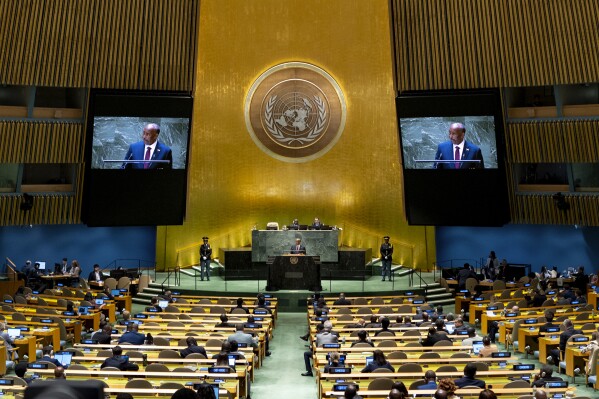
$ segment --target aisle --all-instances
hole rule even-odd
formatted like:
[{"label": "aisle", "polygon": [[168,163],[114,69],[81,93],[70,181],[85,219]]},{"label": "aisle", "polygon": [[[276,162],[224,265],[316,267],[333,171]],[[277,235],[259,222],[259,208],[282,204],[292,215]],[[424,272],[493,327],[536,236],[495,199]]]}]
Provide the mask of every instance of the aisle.
[{"label": "aisle", "polygon": [[275,397],[301,399],[317,399],[317,391],[314,378],[300,376],[305,370],[303,358],[303,352],[308,349],[305,341],[299,339],[300,336],[306,333],[307,326],[306,321],[306,313],[279,313],[275,332],[275,337],[270,346],[272,353],[270,357],[265,358],[262,368],[256,371],[251,394],[252,399],[267,399]]}]

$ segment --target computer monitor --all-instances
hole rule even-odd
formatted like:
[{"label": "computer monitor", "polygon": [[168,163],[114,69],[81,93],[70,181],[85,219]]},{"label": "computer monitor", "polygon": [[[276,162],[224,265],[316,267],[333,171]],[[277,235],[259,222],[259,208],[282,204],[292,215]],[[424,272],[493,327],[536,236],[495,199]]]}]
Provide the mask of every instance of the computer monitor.
[{"label": "computer monitor", "polygon": [[111,295],[117,297],[115,296],[120,296],[121,294],[121,293],[120,289],[114,289],[112,290],[111,291]]},{"label": "computer monitor", "polygon": [[100,306],[104,304],[104,299],[95,299],[95,304],[98,306]]},{"label": "computer monitor", "polygon": [[79,314],[82,315],[88,315],[89,313],[89,309],[85,306],[80,306],[78,309]]},{"label": "computer monitor", "polygon": [[480,351],[483,347],[484,346],[482,341],[473,341],[473,354],[478,355]]},{"label": "computer monitor", "polygon": [[373,361],[373,356],[367,356],[365,360],[366,364],[367,365]]},{"label": "computer monitor", "polygon": [[60,351],[55,353],[55,359],[59,361],[63,366],[68,367],[71,363],[73,354],[72,352],[64,351]]},{"label": "computer monitor", "polygon": [[9,336],[12,340],[17,339],[15,338],[20,337],[22,332],[20,328],[9,328],[8,327],[7,332]]},{"label": "computer monitor", "polygon": [[42,270],[46,270],[46,262],[44,261],[36,261],[35,263],[39,264],[39,268],[37,269]]}]

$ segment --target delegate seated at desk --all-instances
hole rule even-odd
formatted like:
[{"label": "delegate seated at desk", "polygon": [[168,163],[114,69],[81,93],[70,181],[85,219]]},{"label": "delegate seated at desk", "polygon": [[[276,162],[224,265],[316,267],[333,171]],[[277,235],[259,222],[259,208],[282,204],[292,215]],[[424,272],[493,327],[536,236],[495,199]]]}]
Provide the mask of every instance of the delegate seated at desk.
[{"label": "delegate seated at desk", "polygon": [[291,246],[290,253],[291,254],[300,254],[305,255],[306,253],[306,248],[301,243],[301,238],[296,238],[296,242],[295,245]]}]

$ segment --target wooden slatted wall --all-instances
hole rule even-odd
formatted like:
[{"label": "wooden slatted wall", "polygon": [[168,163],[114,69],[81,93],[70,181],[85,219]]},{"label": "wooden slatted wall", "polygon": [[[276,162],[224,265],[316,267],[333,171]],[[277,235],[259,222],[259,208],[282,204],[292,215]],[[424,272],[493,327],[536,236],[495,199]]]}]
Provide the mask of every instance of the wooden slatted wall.
[{"label": "wooden slatted wall", "polygon": [[2,20],[0,27],[0,43],[4,44],[0,55],[0,84],[23,84],[43,86],[109,88],[192,91],[195,56],[199,0],[0,0],[0,13]]},{"label": "wooden slatted wall", "polygon": [[[60,87],[176,91],[193,92],[196,55],[197,32],[199,17],[199,0],[0,0],[0,44],[0,84]],[[76,195],[35,195],[33,210],[26,212],[20,211],[22,197],[12,195],[0,196],[0,225],[80,223],[83,190],[85,123],[22,121],[0,121],[0,163],[76,163]]]},{"label": "wooden slatted wall", "polygon": [[566,120],[564,121],[546,121],[514,123],[510,123],[506,138],[507,150],[509,163],[572,163],[599,162],[599,120]]},{"label": "wooden slatted wall", "polygon": [[391,0],[392,11],[397,83],[398,91],[413,90],[532,86],[599,81],[599,0],[425,0]]}]

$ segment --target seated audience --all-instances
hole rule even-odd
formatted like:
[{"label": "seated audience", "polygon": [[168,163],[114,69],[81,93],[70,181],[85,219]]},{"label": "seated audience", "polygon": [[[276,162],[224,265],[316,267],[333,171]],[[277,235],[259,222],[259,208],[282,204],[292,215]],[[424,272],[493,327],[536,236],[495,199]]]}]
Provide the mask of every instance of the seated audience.
[{"label": "seated audience", "polygon": [[133,345],[143,345],[145,341],[145,335],[138,332],[139,328],[137,324],[133,323],[127,325],[126,333],[122,334],[118,342],[119,344],[124,343],[129,343]]},{"label": "seated audience", "polygon": [[553,369],[550,365],[545,364],[541,366],[540,373],[535,375],[532,384],[533,387],[544,387],[547,382],[552,381],[562,381],[562,378],[558,377],[552,377]]},{"label": "seated audience", "polygon": [[333,305],[350,305],[353,303],[347,299],[346,298],[344,293],[340,293],[338,299],[334,301]]},{"label": "seated audience", "polygon": [[391,333],[392,335],[396,335],[395,334],[393,331],[389,330],[390,320],[386,317],[384,317],[381,322],[381,330],[377,331],[374,336],[378,336],[380,333],[385,332]]},{"label": "seated audience", "polygon": [[355,385],[353,384],[349,384],[346,389],[343,397],[346,399],[362,399],[362,397],[358,395],[357,394],[357,389]]},{"label": "seated audience", "polygon": [[111,338],[112,328],[109,324],[105,324],[101,331],[97,332],[92,335],[91,339],[99,341],[98,342],[98,344],[110,344],[111,342]]},{"label": "seated audience", "polygon": [[246,313],[247,314],[251,313],[250,312],[248,308],[243,306],[243,298],[237,298],[236,305],[237,306],[231,309],[231,313],[236,309],[240,309]]},{"label": "seated audience", "polygon": [[459,388],[462,388],[466,386],[476,386],[481,388],[485,388],[485,381],[481,380],[475,378],[477,370],[476,366],[472,363],[468,363],[464,368],[464,376],[454,381],[455,385]]},{"label": "seated audience", "polygon": [[360,372],[365,373],[373,372],[373,371],[379,368],[385,368],[391,370],[391,373],[395,371],[394,367],[386,360],[384,353],[380,350],[375,350],[373,353],[373,360],[366,365]]},{"label": "seated audience", "polygon": [[468,334],[468,338],[462,340],[462,345],[465,346],[472,346],[474,341],[482,341],[483,337],[479,336],[476,331],[474,327],[468,327],[467,330]]},{"label": "seated audience", "polygon": [[497,352],[499,351],[497,345],[491,342],[490,338],[487,336],[485,336],[482,341],[484,346],[480,349],[479,353],[479,357],[490,357],[492,353]]},{"label": "seated audience", "polygon": [[369,340],[367,331],[363,330],[359,330],[357,336],[358,334],[358,340],[353,342],[351,345],[352,347],[359,343],[367,344],[372,347],[374,347],[374,344]]},{"label": "seated audience", "polygon": [[49,362],[54,364],[58,367],[65,367],[65,366],[61,364],[58,360],[54,358],[54,352],[53,347],[52,345],[48,345],[44,347],[43,347],[42,351],[43,357],[39,360],[42,361]]},{"label": "seated audience", "polygon": [[231,342],[233,340],[237,341],[237,343],[244,343],[253,348],[256,349],[258,348],[258,340],[249,334],[244,333],[244,325],[240,323],[235,326],[236,330],[234,334],[229,335],[227,341]]},{"label": "seated audience", "polygon": [[494,391],[487,389],[485,389],[480,392],[478,399],[497,399],[497,395],[494,392]]},{"label": "seated audience", "polygon": [[65,370],[63,367],[59,366],[54,369],[54,379],[66,379]]},{"label": "seated audience", "polygon": [[186,340],[187,348],[179,350],[182,358],[186,358],[188,356],[193,353],[199,353],[203,355],[203,356],[207,358],[207,354],[205,349],[204,348],[204,347],[198,345],[196,340],[195,338],[190,336],[186,338]]},{"label": "seated audience", "polygon": [[[438,383],[438,388],[439,388],[437,392],[439,392],[439,390],[443,391],[445,394],[445,398],[450,399],[459,399],[459,397],[455,395],[455,391],[457,390],[457,387],[453,380],[449,378],[443,378],[445,379],[441,379]],[[437,397],[435,393],[435,398]]]},{"label": "seated audience", "polygon": [[424,378],[425,384],[418,386],[418,389],[435,389],[437,388],[436,375],[435,371],[431,370],[427,370],[424,376]]},{"label": "seated audience", "polygon": [[197,392],[187,388],[183,387],[174,392],[172,396],[171,395],[171,399],[198,399],[198,394]]},{"label": "seated audience", "polygon": [[128,356],[122,356],[122,348],[118,345],[112,348],[113,357],[108,358],[102,363],[101,368],[102,369],[106,367],[115,367],[122,371],[138,371],[139,367],[137,364],[129,362]]}]

